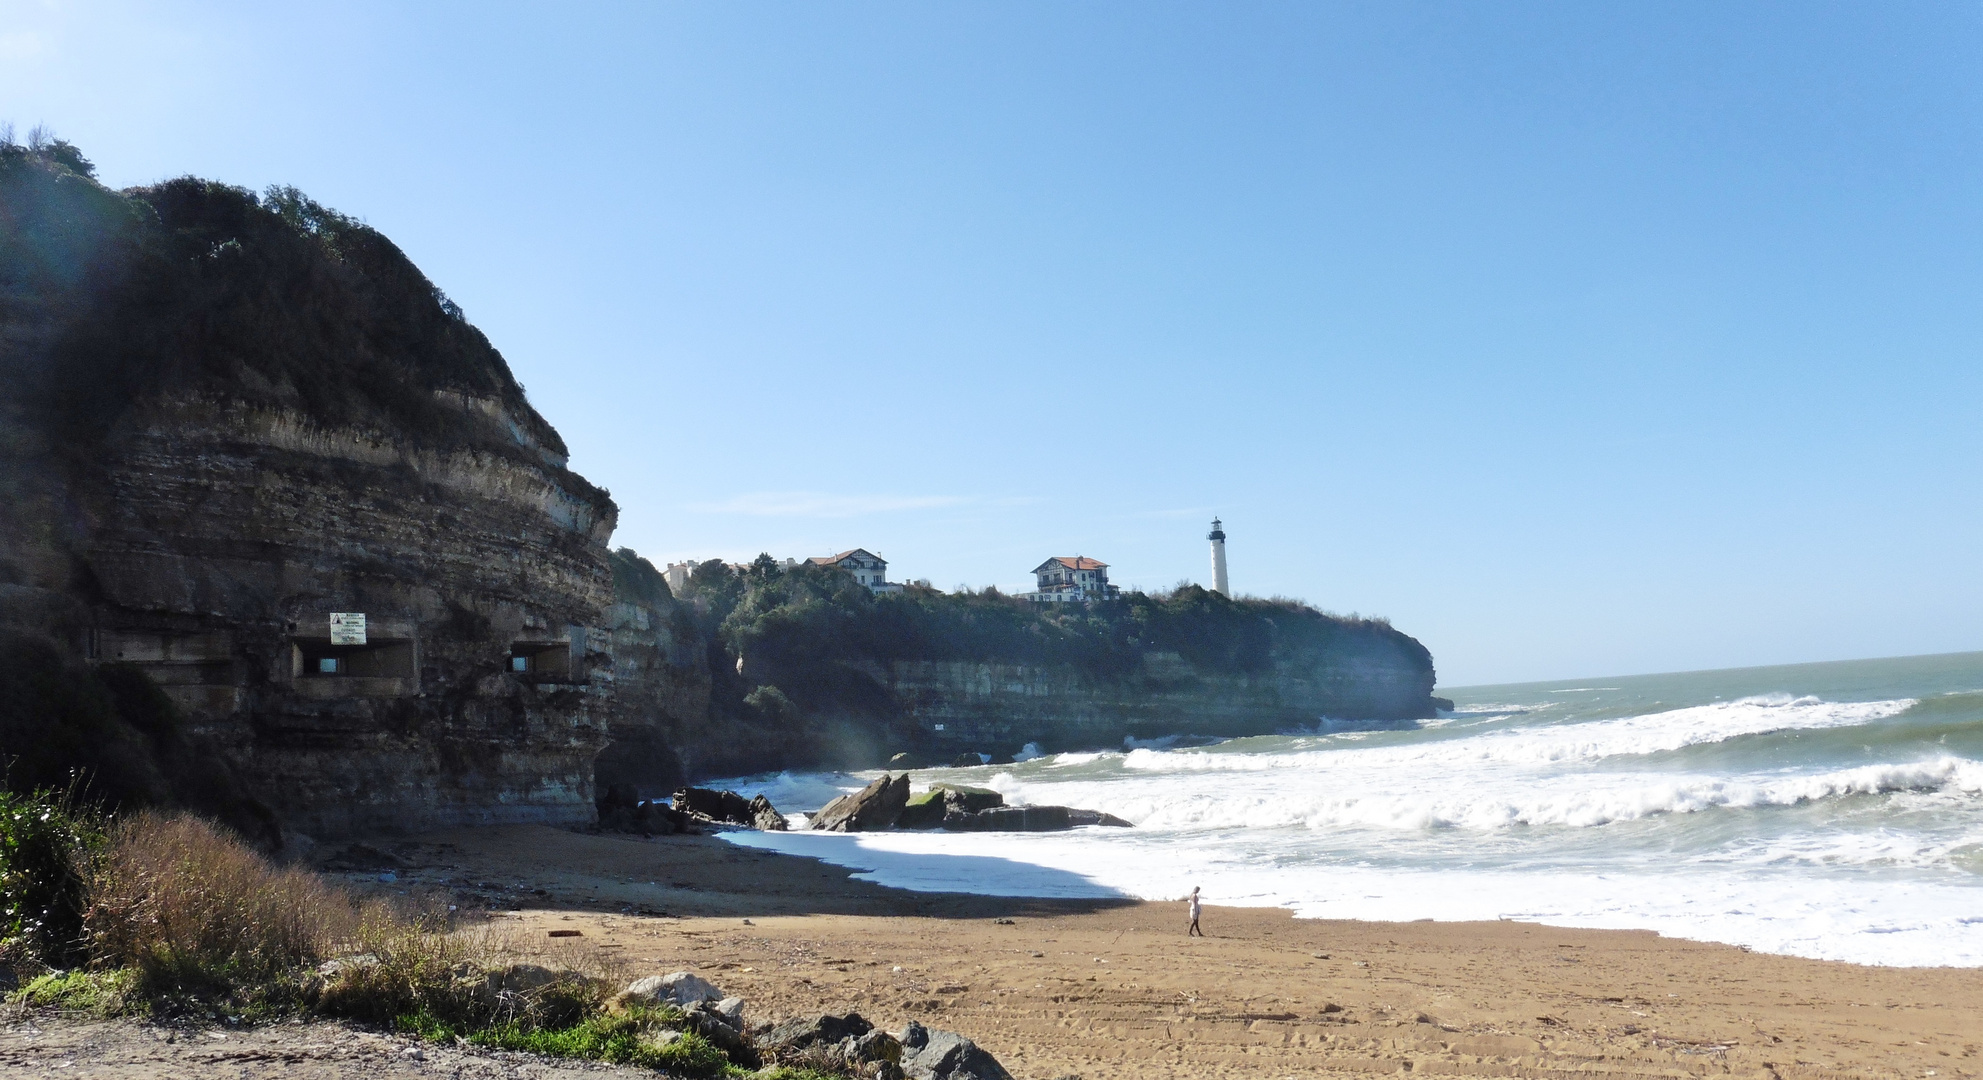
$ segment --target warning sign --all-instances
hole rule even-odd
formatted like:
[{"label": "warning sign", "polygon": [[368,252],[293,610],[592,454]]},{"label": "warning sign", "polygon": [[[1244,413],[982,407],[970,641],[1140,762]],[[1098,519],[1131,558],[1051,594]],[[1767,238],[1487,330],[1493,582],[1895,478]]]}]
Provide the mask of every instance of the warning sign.
[{"label": "warning sign", "polygon": [[329,615],[331,644],[336,645],[367,645],[366,618],[365,613],[340,613],[334,612]]}]

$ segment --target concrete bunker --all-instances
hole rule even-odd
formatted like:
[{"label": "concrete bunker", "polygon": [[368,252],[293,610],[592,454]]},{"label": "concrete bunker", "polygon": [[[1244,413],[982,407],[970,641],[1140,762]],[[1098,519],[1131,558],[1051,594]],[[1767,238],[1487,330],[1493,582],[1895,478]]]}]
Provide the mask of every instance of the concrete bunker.
[{"label": "concrete bunker", "polygon": [[569,641],[519,641],[512,644],[507,667],[508,671],[528,681],[548,683],[576,681],[571,660],[572,647]]},{"label": "concrete bunker", "polygon": [[328,627],[320,632],[314,625],[301,632],[292,631],[288,639],[290,685],[296,692],[311,697],[372,696],[411,696],[419,691],[419,648],[412,621],[401,619],[376,619],[353,641],[347,636],[343,641]]},{"label": "concrete bunker", "polygon": [[337,645],[327,639],[291,638],[292,676],[299,679],[370,678],[411,679],[416,677],[415,648],[411,639],[372,638],[366,645]]}]

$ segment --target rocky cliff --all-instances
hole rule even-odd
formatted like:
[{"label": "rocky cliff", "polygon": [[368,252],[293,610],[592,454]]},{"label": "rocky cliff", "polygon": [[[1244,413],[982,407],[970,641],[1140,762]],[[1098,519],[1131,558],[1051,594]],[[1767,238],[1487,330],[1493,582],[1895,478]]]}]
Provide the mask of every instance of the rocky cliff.
[{"label": "rocky cliff", "polygon": [[1445,702],[1432,696],[1436,678],[1431,656],[1420,643],[1380,620],[1335,617],[1287,600],[1231,599],[1191,586],[1157,595],[1133,593],[1080,605],[1038,605],[996,593],[944,593],[917,585],[879,597],[838,571],[805,566],[787,567],[765,558],[743,569],[712,562],[696,569],[681,600],[710,641],[713,709],[782,716],[791,749],[765,747],[759,768],[818,762],[866,768],[902,750],[945,761],[962,753],[1013,754],[1031,742],[1051,751],[1121,746],[1126,737],[1257,735],[1337,721],[1392,723],[1433,716]]},{"label": "rocky cliff", "polygon": [[[1335,717],[1391,720],[1432,714],[1430,654],[1386,624],[1334,618],[1293,603],[1227,600],[1197,589],[1051,613],[990,593],[873,595],[838,571],[705,563],[679,598],[644,559],[608,548],[617,512],[608,494],[569,470],[561,438],[533,409],[499,353],[387,238],[288,189],[258,194],[191,178],[117,193],[96,184],[80,154],[60,143],[35,150],[0,144],[0,452],[0,753],[9,786],[60,785],[76,769],[104,799],[185,805],[219,816],[268,844],[457,823],[586,823],[609,786],[662,795],[686,779],[782,768],[877,765],[897,750],[1010,752],[1031,741],[1053,748],[1119,744],[1124,735],[1258,733]],[[363,637],[333,633],[333,617],[359,616]]]},{"label": "rocky cliff", "polygon": [[[639,606],[616,603],[607,544],[617,512],[607,494],[566,469],[563,443],[529,405],[501,357],[383,236],[289,192],[253,193],[192,180],[116,194],[65,163],[13,147],[0,150],[0,366],[11,388],[0,421],[0,625],[15,656],[56,654],[63,670],[6,672],[0,750],[17,760],[13,781],[48,780],[67,754],[105,793],[196,804],[268,834],[332,835],[456,822],[582,822],[592,817],[596,757],[619,736],[639,743],[674,711],[705,714],[708,682],[701,653],[679,649]],[[111,671],[144,673],[170,706],[143,724],[118,705],[92,710],[93,679]],[[365,615],[363,644],[332,640],[332,613]]]},{"label": "rocky cliff", "polygon": [[1175,653],[1148,653],[1135,671],[1102,678],[1071,665],[1049,666],[969,662],[898,662],[892,666],[891,685],[912,725],[910,746],[937,759],[963,752],[1012,753],[1030,743],[1050,751],[1123,745],[1125,738],[1153,739],[1169,735],[1244,736],[1317,726],[1331,720],[1393,722],[1433,716],[1433,672],[1410,662],[1408,656],[1352,656],[1312,666],[1285,664],[1260,673],[1205,674]]}]

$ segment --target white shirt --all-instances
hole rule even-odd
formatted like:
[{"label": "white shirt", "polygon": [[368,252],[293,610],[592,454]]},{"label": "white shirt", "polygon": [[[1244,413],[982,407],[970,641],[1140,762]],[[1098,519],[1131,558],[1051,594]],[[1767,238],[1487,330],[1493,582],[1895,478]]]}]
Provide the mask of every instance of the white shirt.
[{"label": "white shirt", "polygon": [[1198,920],[1200,913],[1200,897],[1195,893],[1188,898],[1189,908],[1189,915],[1192,920]]}]

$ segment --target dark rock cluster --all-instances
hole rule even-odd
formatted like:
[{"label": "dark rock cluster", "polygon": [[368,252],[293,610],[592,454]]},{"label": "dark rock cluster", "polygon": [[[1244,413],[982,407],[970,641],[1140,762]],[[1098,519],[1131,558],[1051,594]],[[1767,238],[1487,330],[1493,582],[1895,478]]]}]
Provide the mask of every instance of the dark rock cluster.
[{"label": "dark rock cluster", "polygon": [[825,831],[875,831],[893,828],[965,831],[1054,831],[1089,825],[1128,827],[1132,823],[1102,812],[1058,806],[1005,806],[1002,794],[988,789],[938,783],[916,797],[909,794],[909,774],[884,774],[862,790],[834,799],[810,817],[809,828]]},{"label": "dark rock cluster", "polygon": [[765,831],[786,831],[786,820],[761,793],[748,801],[734,791],[689,787],[677,791],[672,798],[673,809],[703,823],[740,826]]},{"label": "dark rock cluster", "polygon": [[1013,1080],[994,1057],[958,1033],[930,1029],[911,1019],[900,1033],[883,1032],[857,1013],[821,1013],[753,1027],[746,1025],[743,1000],[724,996],[720,989],[687,971],[664,976],[650,976],[633,981],[613,1004],[669,1005],[684,1014],[676,1027],[695,1032],[722,1050],[733,1064],[751,1068],[773,1065],[881,1080]]},{"label": "dark rock cluster", "polygon": [[610,785],[599,803],[599,828],[606,831],[628,832],[651,836],[699,832],[701,827],[737,827],[766,831],[785,831],[788,827],[784,816],[761,794],[748,800],[734,791],[689,787],[677,791],[668,803],[640,798],[632,785]]}]

